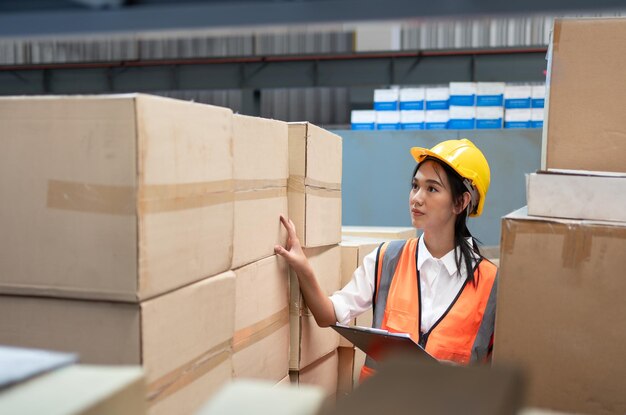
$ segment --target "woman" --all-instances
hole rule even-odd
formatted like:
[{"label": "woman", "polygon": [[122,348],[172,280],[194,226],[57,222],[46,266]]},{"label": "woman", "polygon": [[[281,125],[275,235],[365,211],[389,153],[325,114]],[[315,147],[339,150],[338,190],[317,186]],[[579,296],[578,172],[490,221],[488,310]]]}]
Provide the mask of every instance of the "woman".
[{"label": "woman", "polygon": [[[346,323],[369,308],[374,307],[373,327],[407,333],[437,359],[463,364],[484,361],[489,358],[493,341],[497,268],[482,256],[466,225],[467,217],[481,215],[490,181],[490,170],[484,155],[470,140],[447,140],[430,149],[414,147],[410,150],[417,163],[411,183],[409,207],[413,227],[424,230],[420,238],[386,243],[365,258],[363,265],[356,270],[351,281],[340,291],[328,298],[322,291],[298,241],[293,223],[280,217],[289,234],[286,248],[276,245],[275,252],[285,258],[297,274],[303,295],[318,324],[325,327],[336,322]],[[362,372],[362,379],[373,373],[374,362],[368,358]]]}]

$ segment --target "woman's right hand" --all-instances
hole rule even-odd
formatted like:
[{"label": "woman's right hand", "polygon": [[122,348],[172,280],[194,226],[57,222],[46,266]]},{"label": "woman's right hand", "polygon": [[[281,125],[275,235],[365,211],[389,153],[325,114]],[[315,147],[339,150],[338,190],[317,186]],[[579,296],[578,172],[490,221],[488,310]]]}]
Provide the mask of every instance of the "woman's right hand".
[{"label": "woman's right hand", "polygon": [[333,303],[320,286],[315,276],[313,269],[304,253],[296,232],[295,224],[281,215],[280,219],[288,234],[286,248],[276,244],[274,252],[284,258],[297,274],[300,289],[307,305],[319,326],[326,327],[336,322],[336,318]]},{"label": "woman's right hand", "polygon": [[302,247],[296,233],[295,224],[291,220],[286,218],[281,215],[280,218],[282,225],[286,228],[288,236],[285,248],[277,244],[274,249],[275,254],[279,255],[285,259],[289,265],[293,268],[296,273],[300,275],[310,269],[310,265],[306,256],[303,251]]}]

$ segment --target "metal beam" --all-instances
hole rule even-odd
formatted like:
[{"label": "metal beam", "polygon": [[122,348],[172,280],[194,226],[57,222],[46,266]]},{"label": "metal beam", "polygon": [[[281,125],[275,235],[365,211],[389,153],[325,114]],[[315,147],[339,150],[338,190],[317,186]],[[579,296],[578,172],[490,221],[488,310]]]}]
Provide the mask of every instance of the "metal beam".
[{"label": "metal beam", "polygon": [[[514,1],[490,0],[441,0],[437,1],[421,0],[353,0],[255,1],[189,2],[166,0],[155,2],[136,0],[126,6],[103,10],[78,9],[8,12],[0,14],[0,36],[15,37],[73,34],[192,29],[222,27],[340,22],[415,18],[420,17],[490,15],[506,14],[593,11],[612,9],[624,9],[623,0],[536,0]],[[112,4],[111,0],[98,2],[89,0],[88,3]]]},{"label": "metal beam", "polygon": [[312,87],[351,87],[446,83],[450,81],[545,81],[545,48],[532,49],[411,52],[302,56],[287,56],[120,62],[5,66],[0,67],[0,95],[19,94],[139,92],[143,91],[233,89],[257,90],[267,88]]}]

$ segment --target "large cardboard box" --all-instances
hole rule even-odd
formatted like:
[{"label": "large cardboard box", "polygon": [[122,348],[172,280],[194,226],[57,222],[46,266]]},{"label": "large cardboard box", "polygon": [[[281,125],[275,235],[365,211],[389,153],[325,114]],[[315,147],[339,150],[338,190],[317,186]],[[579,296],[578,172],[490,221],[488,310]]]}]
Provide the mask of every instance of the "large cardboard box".
[{"label": "large cardboard box", "polygon": [[[379,247],[383,240],[374,238],[344,237],[340,245],[341,249],[341,281],[340,285],[342,288],[349,283],[352,278],[354,271],[360,266],[362,266],[364,258]],[[352,325],[371,327],[372,321],[372,311],[370,310],[360,316],[350,323]],[[340,340],[339,347],[353,347],[352,343],[340,335]]]},{"label": "large cardboard box", "polygon": [[350,414],[373,415],[384,413],[392,413],[398,415],[428,414],[437,415],[462,414],[475,415],[517,415],[523,401],[523,385],[521,373],[509,368],[480,366],[468,367],[461,367],[399,356],[385,361],[380,366],[376,375],[369,378],[349,396],[337,400],[337,404],[328,414],[337,415]]},{"label": "large cardboard box", "polygon": [[233,172],[235,186],[234,221],[234,239],[232,267],[234,269],[263,258],[273,255],[275,245],[285,243],[286,233],[279,220],[280,215],[288,216],[287,197],[287,181],[289,176],[288,155],[288,128],[285,122],[241,115],[233,115],[233,157],[234,161]]},{"label": "large cardboard box", "polygon": [[602,18],[598,19],[555,19],[549,54],[546,106],[546,118],[544,122],[542,168],[575,169],[620,172],[626,172],[626,120],[623,109],[626,92],[626,75],[624,71],[626,56],[623,40],[626,36],[626,19]]},{"label": "large cardboard box", "polygon": [[0,391],[0,414],[45,414],[68,415],[125,414],[135,414],[140,415],[146,413],[145,391],[144,379],[141,369],[137,367],[126,367],[79,365],[75,365],[53,371],[25,382]]},{"label": "large cardboard box", "polygon": [[[359,385],[361,371],[366,359],[366,355],[364,352],[342,337],[339,349],[339,365],[338,392],[339,396],[344,396],[348,394]],[[373,311],[370,309],[356,318],[353,324],[357,326],[366,327],[371,327],[373,320]],[[347,346],[342,346],[341,344],[347,344]]]},{"label": "large cardboard box", "polygon": [[296,227],[296,232],[303,247],[313,247],[337,244],[341,239],[341,208],[342,154],[342,138],[311,124],[306,123],[289,123],[289,184],[288,192],[289,214]]},{"label": "large cardboard box", "polygon": [[291,382],[300,385],[312,385],[322,387],[330,401],[334,401],[337,393],[338,379],[338,350],[334,350],[298,371],[290,371]]},{"label": "large cardboard box", "polygon": [[623,277],[626,264],[626,224],[529,217],[523,209],[507,215],[502,222],[502,250],[499,274],[498,301],[493,359],[495,364],[515,364],[523,368],[529,382],[528,405],[568,412],[598,414],[622,414],[626,412],[626,398],[623,381],[626,377],[626,362],[623,358],[626,341],[626,303],[623,298],[626,282]]},{"label": "large cardboard box", "polygon": [[234,271],[236,276],[235,327],[233,342],[233,372],[235,378],[250,378],[265,379],[277,382],[289,374],[289,276],[286,262],[280,257],[273,256],[253,263]]},{"label": "large cardboard box", "polygon": [[232,150],[232,112],[228,109],[145,95],[0,98],[0,186],[4,202],[0,207],[0,293],[53,296],[128,301],[144,300],[230,269],[233,233]]},{"label": "large cardboard box", "polygon": [[[616,173],[574,170],[550,170],[529,174],[527,180],[527,190],[528,212],[531,216],[559,217],[563,218],[614,221],[626,222],[626,173]],[[583,196],[585,201],[580,203]]]},{"label": "large cardboard box", "polygon": [[374,238],[382,241],[389,240],[405,240],[417,237],[416,229],[412,227],[394,227],[372,226],[342,226],[342,240],[349,240],[354,237],[359,238]]},{"label": "large cardboard box", "polygon": [[320,415],[324,413],[323,406],[326,396],[321,388],[309,386],[296,388],[280,385],[280,386],[265,382],[249,380],[238,380],[225,387],[195,415],[232,415],[255,414],[290,415]]},{"label": "large cardboard box", "polygon": [[74,352],[78,353],[82,362],[92,364],[141,364],[145,370],[151,413],[189,413],[196,409],[215,389],[232,377],[231,343],[234,331],[235,275],[230,271],[138,304],[128,303],[14,296],[0,296],[0,344]]},{"label": "large cardboard box", "polygon": [[[306,305],[302,295],[296,274],[290,269],[290,353],[289,366],[290,370],[299,370],[336,349],[339,343],[339,335],[331,328],[322,328],[318,326],[312,314]],[[322,289],[328,296],[340,288],[340,278],[341,248],[337,245],[305,249],[304,252],[309,260]]]}]

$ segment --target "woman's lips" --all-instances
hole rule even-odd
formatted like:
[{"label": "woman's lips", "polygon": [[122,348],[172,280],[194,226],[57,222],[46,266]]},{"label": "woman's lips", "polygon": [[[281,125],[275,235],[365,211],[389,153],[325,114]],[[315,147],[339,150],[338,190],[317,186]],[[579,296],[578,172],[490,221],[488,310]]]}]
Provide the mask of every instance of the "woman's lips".
[{"label": "woman's lips", "polygon": [[416,217],[421,216],[425,215],[424,214],[422,211],[415,209],[411,209],[411,211],[412,215]]}]

